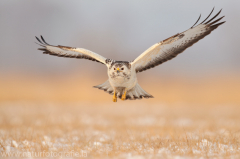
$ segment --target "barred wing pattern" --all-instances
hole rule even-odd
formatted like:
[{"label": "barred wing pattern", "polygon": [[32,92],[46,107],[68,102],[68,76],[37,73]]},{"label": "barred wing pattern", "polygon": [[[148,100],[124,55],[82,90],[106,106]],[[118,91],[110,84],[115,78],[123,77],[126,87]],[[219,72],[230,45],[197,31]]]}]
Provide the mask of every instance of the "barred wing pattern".
[{"label": "barred wing pattern", "polygon": [[45,47],[37,49],[43,51],[44,54],[47,54],[62,57],[75,58],[82,59],[86,59],[102,63],[102,64],[106,64],[106,58],[100,55],[88,50],[81,48],[77,48],[65,46],[58,45],[58,46],[49,45],[44,39],[41,35],[41,41],[37,36],[36,38],[39,42],[40,43],[39,45],[43,47]]},{"label": "barred wing pattern", "polygon": [[179,33],[152,46],[144,52],[131,63],[133,68],[135,68],[136,72],[141,72],[159,65],[175,57],[186,49],[191,46],[195,43],[209,34],[215,29],[226,21],[218,23],[224,16],[219,18],[220,19],[215,20],[216,17],[220,14],[221,10],[217,13],[214,17],[207,21],[207,20],[213,12],[214,8],[213,9],[209,15],[205,20],[195,27],[194,27],[198,22],[200,20],[201,14],[200,16],[195,24],[189,29],[181,33]]}]

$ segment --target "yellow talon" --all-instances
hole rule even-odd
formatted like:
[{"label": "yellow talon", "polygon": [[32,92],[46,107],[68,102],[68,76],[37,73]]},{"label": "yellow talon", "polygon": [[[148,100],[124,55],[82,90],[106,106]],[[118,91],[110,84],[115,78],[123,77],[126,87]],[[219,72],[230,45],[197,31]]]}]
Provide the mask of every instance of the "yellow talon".
[{"label": "yellow talon", "polygon": [[125,94],[124,96],[123,94],[121,100],[125,100],[126,98]]},{"label": "yellow talon", "polygon": [[123,94],[121,99],[124,100],[126,99],[126,94],[127,92],[125,88],[124,94]]},{"label": "yellow talon", "polygon": [[117,102],[117,98],[115,90],[114,89],[113,101],[113,102]]}]

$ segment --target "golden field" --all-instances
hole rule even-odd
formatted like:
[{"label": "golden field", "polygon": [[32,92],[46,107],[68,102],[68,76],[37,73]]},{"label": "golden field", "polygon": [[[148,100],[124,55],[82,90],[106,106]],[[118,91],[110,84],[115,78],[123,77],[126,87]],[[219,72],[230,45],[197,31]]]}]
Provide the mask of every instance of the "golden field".
[{"label": "golden field", "polygon": [[[52,76],[24,75],[18,75],[14,74],[8,75],[0,75],[0,101],[43,101],[66,102],[90,101],[95,103],[110,102],[112,101],[112,97],[103,91],[92,87],[107,81],[107,76],[97,75],[88,75],[84,72],[81,76],[77,74]],[[192,78],[193,77],[173,76],[164,77],[151,75],[149,76],[140,75],[138,78],[140,86],[146,91],[155,97],[152,99],[145,99],[142,101],[153,103],[177,103],[218,104],[240,104],[240,76],[234,75],[208,75],[208,76]]]},{"label": "golden field", "polygon": [[[0,154],[3,157],[7,155],[29,158],[41,157],[64,158],[86,157],[91,158],[240,158],[240,98],[239,93],[240,87],[239,78],[231,76],[218,76],[195,80],[181,77],[175,78],[157,78],[147,79],[143,78],[139,83],[144,89],[155,97],[154,99],[147,99],[132,101],[124,101],[118,100],[117,104],[112,102],[112,97],[102,91],[90,87],[102,83],[105,79],[84,78],[74,75],[67,77],[53,77],[1,76],[0,81]],[[48,156],[52,153],[53,156]]]}]

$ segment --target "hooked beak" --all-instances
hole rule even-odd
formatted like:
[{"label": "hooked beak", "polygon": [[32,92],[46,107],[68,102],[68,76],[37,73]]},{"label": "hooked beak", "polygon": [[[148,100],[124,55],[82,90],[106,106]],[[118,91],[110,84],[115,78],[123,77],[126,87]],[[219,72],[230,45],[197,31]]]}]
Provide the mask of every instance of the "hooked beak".
[{"label": "hooked beak", "polygon": [[116,72],[119,73],[120,71],[119,67],[118,69],[117,67]]}]

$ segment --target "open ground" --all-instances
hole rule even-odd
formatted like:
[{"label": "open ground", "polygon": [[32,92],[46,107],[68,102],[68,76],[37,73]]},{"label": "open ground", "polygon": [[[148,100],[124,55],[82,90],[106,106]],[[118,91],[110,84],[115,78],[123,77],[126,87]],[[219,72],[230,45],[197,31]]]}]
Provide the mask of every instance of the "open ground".
[{"label": "open ground", "polygon": [[142,87],[155,96],[155,99],[147,99],[132,101],[123,101],[119,100],[116,104],[112,102],[112,97],[102,91],[90,87],[94,84],[98,84],[99,80],[89,78],[85,79],[76,76],[63,78],[43,78],[39,77],[31,78],[13,77],[1,76],[0,83],[0,155],[3,157],[23,157],[27,158],[42,157],[64,157],[73,158],[77,157],[100,158],[220,158],[240,158],[240,115],[239,78],[218,78],[222,76],[209,79],[188,80],[187,78],[166,78],[146,79],[146,83],[140,82]]},{"label": "open ground", "polygon": [[1,154],[4,152],[20,153],[45,152],[45,157],[49,157],[46,152],[60,153],[66,157],[77,157],[68,153],[73,152],[79,152],[82,157],[86,157],[93,158],[97,157],[128,158],[162,158],[193,157],[201,158],[215,157],[217,158],[240,157],[240,115],[240,108],[235,105],[220,105],[216,106],[202,105],[191,105],[177,104],[173,105],[157,104],[152,104],[137,102],[137,104],[117,104],[119,105],[109,104],[75,103],[54,103],[2,103],[0,107],[0,120],[1,128],[0,132]]}]

